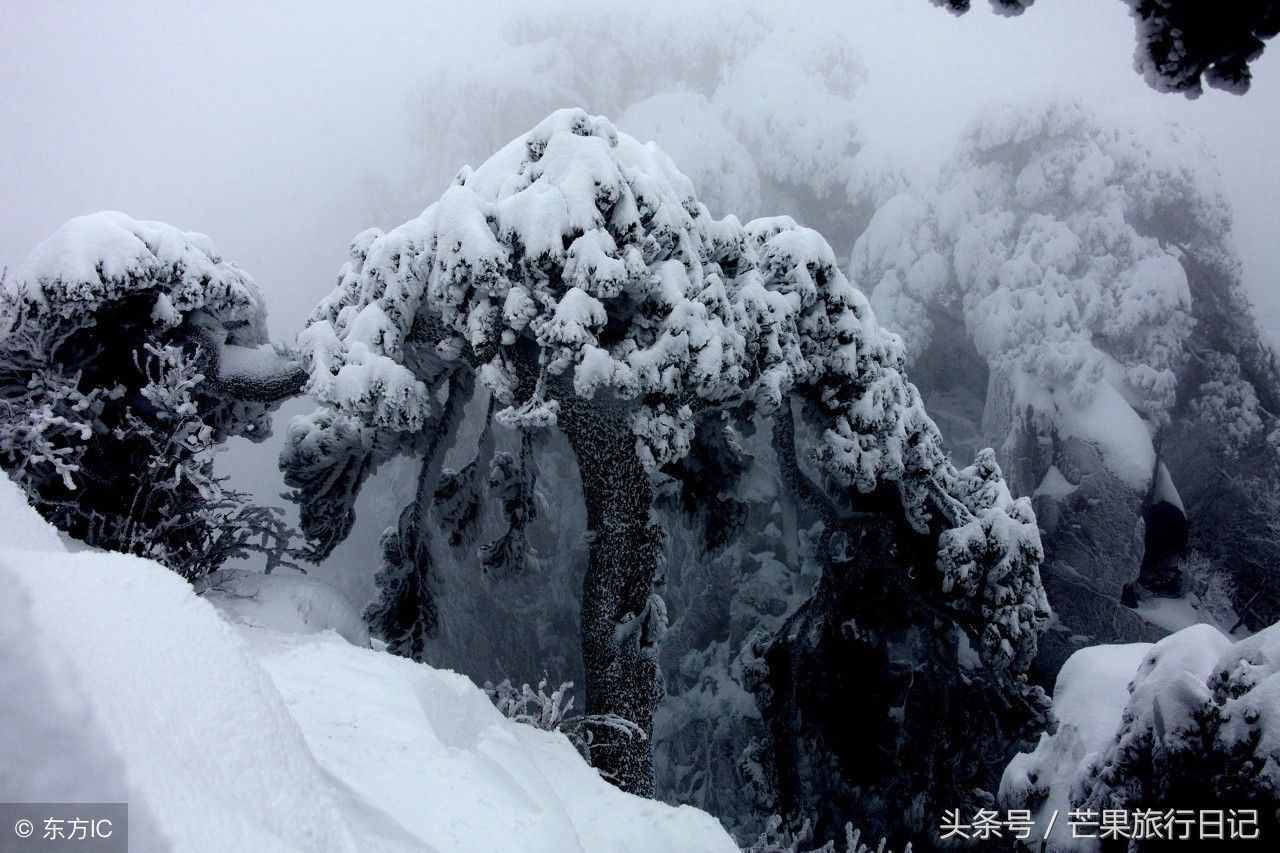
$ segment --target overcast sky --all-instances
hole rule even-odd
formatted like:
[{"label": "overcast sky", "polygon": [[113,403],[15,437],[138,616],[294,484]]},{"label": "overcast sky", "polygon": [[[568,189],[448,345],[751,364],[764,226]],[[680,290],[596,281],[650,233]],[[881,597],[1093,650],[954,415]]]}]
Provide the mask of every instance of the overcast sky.
[{"label": "overcast sky", "polygon": [[[253,273],[267,293],[275,334],[291,337],[312,304],[330,288],[350,236],[370,225],[387,226],[386,182],[409,152],[408,104],[428,57],[447,51],[463,62],[490,62],[483,33],[503,16],[501,3],[385,0],[356,4],[325,2],[217,2],[110,0],[80,2],[1,0],[9,8],[0,18],[0,199],[0,264],[15,265],[41,239],[72,215],[110,208],[208,233],[226,256]],[[1202,133],[1215,151],[1237,214],[1237,236],[1252,291],[1270,331],[1280,330],[1280,240],[1276,240],[1274,201],[1280,194],[1280,163],[1273,153],[1280,137],[1280,63],[1270,54],[1257,63],[1254,91],[1242,98],[1211,91],[1198,101],[1152,92],[1132,69],[1133,30],[1120,0],[1043,0],[1018,20],[998,17],[981,1],[966,18],[956,19],[923,0],[840,0],[795,6],[825,16],[858,47],[870,74],[860,99],[869,143],[888,147],[913,174],[924,176],[952,151],[957,131],[990,99],[1051,92],[1078,95],[1105,109],[1179,122]],[[437,187],[400,194],[428,204]]]}]

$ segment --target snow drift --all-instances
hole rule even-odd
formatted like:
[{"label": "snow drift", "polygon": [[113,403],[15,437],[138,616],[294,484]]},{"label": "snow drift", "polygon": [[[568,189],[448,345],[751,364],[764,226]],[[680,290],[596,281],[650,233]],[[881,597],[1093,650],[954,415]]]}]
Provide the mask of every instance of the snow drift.
[{"label": "snow drift", "polygon": [[562,736],[508,722],[467,678],[348,643],[333,631],[296,635],[227,621],[173,572],[137,557],[99,552],[67,553],[12,486],[0,477],[0,516],[8,534],[0,551],[0,581],[11,591],[0,607],[0,687],[0,698],[0,799],[129,799],[134,849],[195,851],[490,851],[516,845],[530,851],[736,851],[734,843],[713,818],[692,808],[675,808],[622,793],[597,777]]}]

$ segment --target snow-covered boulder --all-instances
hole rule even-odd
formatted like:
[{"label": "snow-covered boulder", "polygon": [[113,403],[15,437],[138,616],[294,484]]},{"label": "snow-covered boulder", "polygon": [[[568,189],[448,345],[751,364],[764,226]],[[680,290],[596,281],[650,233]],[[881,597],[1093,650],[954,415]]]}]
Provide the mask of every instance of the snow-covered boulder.
[{"label": "snow-covered boulder", "polygon": [[[1120,723],[1128,695],[1126,687],[1153,644],[1136,643],[1123,645],[1086,647],[1071,655],[1060,671],[1054,688],[1053,707],[1058,726],[1054,734],[1042,734],[1034,752],[1017,754],[1003,773],[998,797],[1002,805],[1009,808],[1032,808],[1036,826],[1035,837],[1042,838],[1054,811],[1064,816],[1069,808],[1072,784],[1087,762],[1104,750],[1113,738]],[[1069,841],[1058,833],[1053,842],[1056,850],[1070,850]]]}]

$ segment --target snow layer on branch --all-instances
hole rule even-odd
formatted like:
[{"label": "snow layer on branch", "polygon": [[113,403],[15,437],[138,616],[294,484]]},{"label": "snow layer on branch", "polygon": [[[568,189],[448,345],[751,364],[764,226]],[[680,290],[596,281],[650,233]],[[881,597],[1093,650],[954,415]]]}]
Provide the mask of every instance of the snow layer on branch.
[{"label": "snow layer on branch", "polygon": [[[512,847],[545,853],[736,853],[737,847],[713,817],[689,807],[676,808],[624,794],[598,777],[563,736],[507,721],[467,678],[348,643],[331,632],[295,634],[228,623],[176,575],[155,563],[115,553],[0,550],[0,574],[9,593],[0,600],[0,652],[21,647],[20,669],[0,668],[23,678],[21,687],[0,692],[0,755],[36,760],[44,771],[13,787],[0,762],[0,790],[54,800],[131,800],[131,840],[147,851],[202,851],[416,853],[485,853]],[[4,499],[0,490],[0,522],[22,521],[24,508]]]},{"label": "snow layer on branch", "polygon": [[[951,312],[962,316],[966,334],[991,368],[1016,380],[1016,410],[1029,405],[1055,423],[1072,423],[1090,439],[1121,429],[1113,450],[1142,447],[1140,455],[1127,460],[1108,452],[1107,461],[1122,477],[1141,486],[1150,480],[1148,424],[1165,424],[1176,400],[1176,375],[1188,357],[1186,345],[1193,329],[1191,293],[1181,260],[1183,251],[1221,251],[1205,244],[1223,240],[1230,227],[1229,210],[1196,142],[1175,127],[1160,141],[1135,129],[1099,121],[1078,104],[1056,103],[1037,107],[1005,106],[990,111],[975,122],[933,194],[897,197],[880,209],[856,244],[851,260],[852,275],[869,291],[884,322],[907,338],[910,358],[917,358],[935,334],[934,319]],[[1123,417],[1099,431],[1091,425],[1098,406]]]},{"label": "snow layer on branch", "polygon": [[123,213],[106,211],[71,219],[38,246],[6,282],[0,301],[39,314],[47,311],[67,321],[90,317],[100,306],[133,295],[151,294],[157,300],[151,319],[161,326],[174,326],[193,311],[202,310],[217,320],[227,332],[227,343],[255,347],[266,342],[265,308],[257,284],[241,269],[222,259],[207,236],[185,232],[161,222],[135,220]]},{"label": "snow layer on branch", "polygon": [[[884,483],[896,484],[909,522],[922,533],[935,523],[951,531],[944,538],[940,571],[957,577],[945,590],[982,625],[981,649],[995,667],[1023,666],[1048,613],[1037,571],[1041,547],[1029,503],[1013,501],[991,456],[957,472],[943,451],[941,438],[905,373],[901,339],[880,327],[865,296],[846,279],[823,236],[783,216],[741,224],[735,216],[715,220],[695,196],[692,184],[654,144],[638,142],[601,117],[570,109],[557,111],[475,169],[463,168],[455,185],[417,218],[387,233],[365,232],[354,241],[337,289],[318,307],[300,341],[311,368],[311,388],[322,401],[379,430],[413,432],[431,404],[418,352],[429,349],[444,358],[466,357],[501,404],[500,421],[528,426],[554,424],[559,387],[588,398],[604,391],[633,402],[632,423],[641,460],[656,469],[687,454],[697,411],[753,403],[768,415],[797,390],[818,400],[826,431],[814,459],[837,487],[868,493]],[[531,395],[517,399],[521,358],[538,376]],[[379,385],[395,375],[394,395]]]}]

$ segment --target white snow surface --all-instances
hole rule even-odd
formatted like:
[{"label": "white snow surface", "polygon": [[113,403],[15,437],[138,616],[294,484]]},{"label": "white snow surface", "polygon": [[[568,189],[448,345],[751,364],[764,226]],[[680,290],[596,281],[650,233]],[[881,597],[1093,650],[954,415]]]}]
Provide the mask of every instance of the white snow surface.
[{"label": "white snow surface", "polygon": [[54,552],[66,551],[58,531],[43,520],[29,503],[23,491],[5,475],[0,472],[0,527],[4,532],[4,537],[0,541],[0,548]]},{"label": "white snow surface", "polygon": [[[0,552],[0,582],[6,591],[0,598],[0,802],[129,802],[131,849],[162,853],[172,848],[158,829],[148,797],[127,778],[125,766],[79,683],[66,677],[72,663],[54,647],[44,646],[39,654],[31,654],[33,639],[40,636],[28,597],[2,555],[10,552]],[[11,506],[6,496],[0,494],[0,505]],[[0,486],[8,484],[0,474]]]},{"label": "white snow surface", "polygon": [[1041,481],[1038,485],[1033,494],[1037,496],[1043,495],[1060,500],[1075,492],[1078,486],[1070,482],[1056,465],[1050,465]]},{"label": "white snow surface", "polygon": [[222,348],[219,354],[219,373],[222,378],[235,377],[251,380],[269,379],[280,374],[284,366],[288,364],[288,359],[284,357],[270,344],[262,344],[254,347],[227,345]]},{"label": "white snow surface", "polygon": [[357,608],[337,589],[322,581],[287,571],[273,574],[233,569],[222,569],[197,583],[197,588],[204,599],[212,603],[228,621],[253,627],[268,628],[288,633],[307,634],[331,629],[353,645],[367,648],[371,645],[368,630]]},{"label": "white snow surface", "polygon": [[[1059,727],[1055,735],[1042,734],[1034,752],[1017,754],[1004,771],[999,790],[999,801],[1004,808],[1032,808],[1036,823],[1032,836],[1043,838],[1048,822],[1055,811],[1064,817],[1069,809],[1072,783],[1093,757],[1106,747],[1114,736],[1129,697],[1127,686],[1152,645],[1147,643],[1085,647],[1071,655],[1060,670],[1055,683],[1053,706]],[[1090,851],[1090,840],[1072,838],[1055,827],[1047,851]]]},{"label": "white snow surface", "polygon": [[1186,511],[1181,497],[1165,464],[1161,462],[1158,467],[1151,503],[1166,502],[1175,507],[1185,515]]},{"label": "white snow surface", "polygon": [[1140,601],[1135,612],[1147,621],[1170,632],[1174,632],[1206,620],[1209,616],[1198,607],[1193,595],[1187,595],[1175,598],[1151,596]]},{"label": "white snow surface", "polygon": [[[55,539],[25,535],[26,551],[0,545],[0,575],[7,591],[0,608],[0,683],[19,677],[25,689],[0,691],[0,793],[58,800],[90,794],[131,801],[135,850],[176,851],[442,851],[578,851],[736,853],[736,845],[712,817],[689,807],[676,808],[622,793],[596,776],[563,736],[509,722],[467,678],[348,643],[332,630],[302,635],[231,623],[179,577],[149,560],[103,552],[64,553]],[[0,485],[0,523],[30,535],[39,521],[7,485]],[[19,777],[4,772],[15,765],[25,769]]]}]

